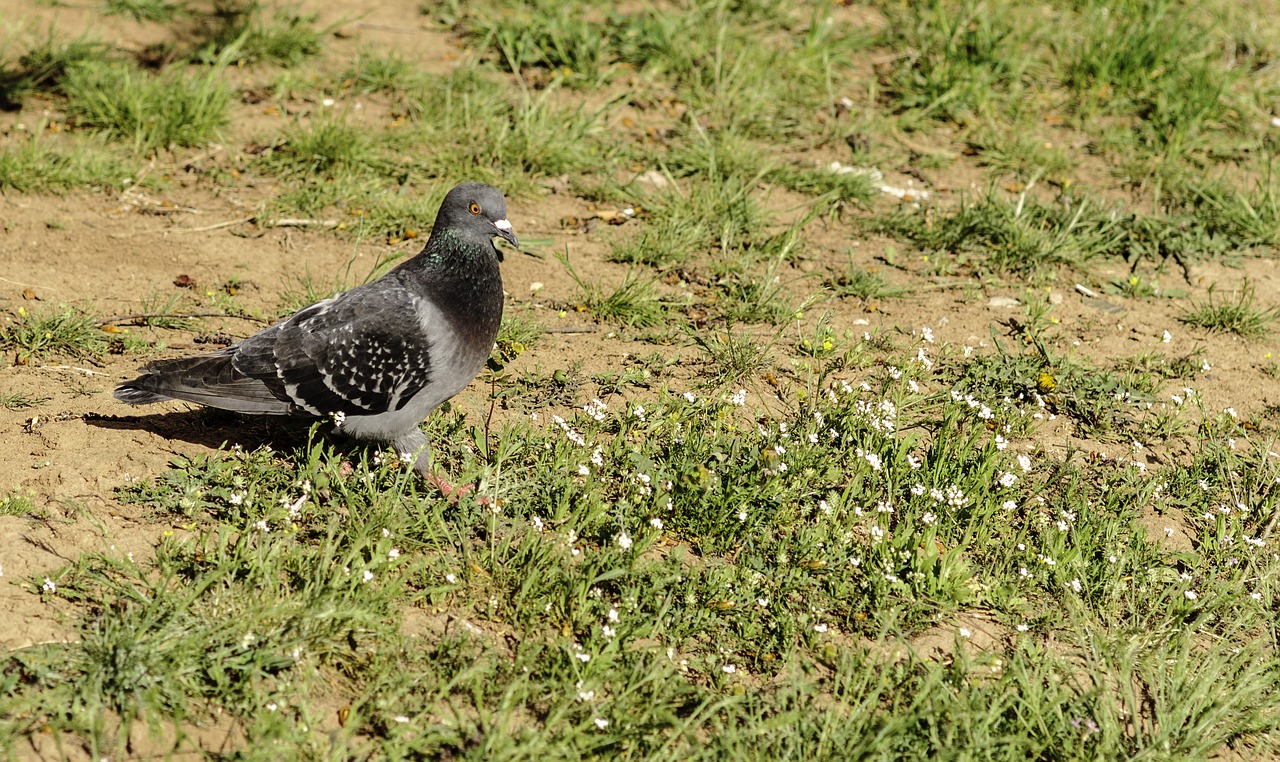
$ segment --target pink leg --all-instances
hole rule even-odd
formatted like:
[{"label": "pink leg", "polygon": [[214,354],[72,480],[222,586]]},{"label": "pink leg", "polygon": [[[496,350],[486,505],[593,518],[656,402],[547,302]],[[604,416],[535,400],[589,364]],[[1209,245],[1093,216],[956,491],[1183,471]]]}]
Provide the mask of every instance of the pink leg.
[{"label": "pink leg", "polygon": [[[439,489],[445,498],[456,503],[459,498],[475,490],[475,485],[470,483],[458,485],[454,485],[437,473],[428,473],[423,475],[424,480],[429,484]],[[484,496],[477,496],[477,502],[486,506],[494,506],[494,499]]]}]

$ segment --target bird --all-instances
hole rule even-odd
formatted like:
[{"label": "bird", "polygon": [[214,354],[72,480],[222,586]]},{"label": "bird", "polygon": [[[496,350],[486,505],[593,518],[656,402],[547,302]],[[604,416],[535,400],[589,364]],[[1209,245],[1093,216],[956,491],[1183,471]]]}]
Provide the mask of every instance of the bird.
[{"label": "bird", "polygon": [[424,249],[380,278],[315,303],[245,339],[214,353],[152,362],[140,368],[141,375],[114,388],[114,398],[134,406],[177,399],[241,413],[333,419],[338,431],[357,439],[388,445],[420,473],[448,493],[452,488],[431,473],[429,443],[419,424],[437,407],[463,390],[485,365],[492,352],[502,318],[504,295],[499,263],[504,259],[493,239],[502,238],[518,249],[518,240],[507,217],[507,202],[497,187],[467,181],[452,188],[444,198]]}]

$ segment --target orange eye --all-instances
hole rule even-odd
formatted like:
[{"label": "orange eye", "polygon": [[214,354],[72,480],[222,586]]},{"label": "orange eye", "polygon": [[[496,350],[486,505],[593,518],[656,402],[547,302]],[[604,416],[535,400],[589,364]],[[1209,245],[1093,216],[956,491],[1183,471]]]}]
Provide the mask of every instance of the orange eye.
[{"label": "orange eye", "polygon": [[472,201],[468,207],[471,214],[476,215],[480,214],[481,210],[480,206],[476,202]]}]

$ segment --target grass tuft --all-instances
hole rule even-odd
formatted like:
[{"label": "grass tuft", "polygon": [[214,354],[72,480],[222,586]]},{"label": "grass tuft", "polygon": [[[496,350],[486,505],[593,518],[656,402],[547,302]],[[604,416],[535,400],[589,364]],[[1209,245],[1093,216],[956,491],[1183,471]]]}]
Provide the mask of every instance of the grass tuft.
[{"label": "grass tuft", "polygon": [[110,60],[109,49],[105,43],[92,39],[86,34],[68,41],[62,39],[51,24],[43,38],[19,57],[15,67],[0,67],[0,106],[7,110],[20,108],[27,96],[36,91],[55,91],[71,69],[83,65],[105,64]]},{"label": "grass tuft", "polygon": [[1126,255],[1129,237],[1124,218],[1082,200],[1064,196],[1051,204],[1021,196],[1011,200],[993,188],[975,200],[963,202],[957,210],[936,214],[897,210],[875,222],[873,228],[911,241],[926,251],[950,254],[962,262],[978,260],[994,269],[1028,275],[1063,266],[1081,267],[1098,256]]},{"label": "grass tuft", "polygon": [[709,383],[719,387],[730,386],[748,381],[771,367],[769,355],[769,346],[750,333],[727,328],[722,331],[691,331],[690,335],[704,356],[710,368],[708,375]]},{"label": "grass tuft", "polygon": [[[29,138],[0,146],[0,190],[11,190],[24,193],[39,192],[63,192],[78,188],[103,189],[116,189],[129,184],[138,176],[137,167],[125,161],[100,141],[82,138],[54,141],[45,137],[43,129],[35,129]],[[151,184],[144,179],[142,184]]]},{"label": "grass tuft", "polygon": [[16,319],[0,333],[0,348],[15,350],[18,364],[26,364],[31,360],[57,355],[72,357],[91,357],[103,354],[107,348],[107,342],[95,317],[76,309],[61,305],[57,307],[29,313],[25,308],[19,308]]},{"label": "grass tuft", "polygon": [[650,327],[662,324],[665,320],[667,309],[664,301],[654,287],[655,279],[643,275],[636,270],[629,270],[620,285],[613,289],[588,281],[570,264],[567,253],[556,255],[577,286],[581,305],[594,314],[598,319],[629,327]]},{"label": "grass tuft", "polygon": [[323,39],[329,30],[315,27],[318,15],[302,13],[299,5],[266,6],[257,0],[229,0],[215,4],[213,13],[202,21],[202,27],[197,34],[203,40],[193,55],[195,60],[205,63],[229,62],[238,64],[264,62],[288,67],[297,66],[320,53]]},{"label": "grass tuft", "polygon": [[1229,299],[1216,299],[1216,285],[1210,286],[1206,300],[1193,303],[1179,318],[1183,323],[1217,332],[1231,333],[1244,338],[1256,338],[1267,335],[1280,312],[1275,306],[1259,307],[1256,303],[1256,287],[1246,279]]},{"label": "grass tuft", "polygon": [[217,137],[229,121],[230,90],[222,78],[219,66],[191,77],[175,71],[155,77],[120,65],[90,63],[72,66],[61,86],[67,97],[66,109],[69,117],[112,138],[131,142],[138,152],[147,152],[177,146],[189,147],[203,145]]},{"label": "grass tuft", "polygon": [[267,170],[277,174],[313,176],[332,176],[345,172],[356,172],[374,168],[377,163],[377,155],[373,141],[369,137],[366,129],[352,125],[335,117],[319,117],[306,126],[295,125],[286,132],[281,145],[263,154],[260,163]]},{"label": "grass tuft", "polygon": [[166,0],[105,0],[104,11],[107,15],[119,15],[128,16],[139,22],[168,22],[173,20],[185,11],[184,5]]}]

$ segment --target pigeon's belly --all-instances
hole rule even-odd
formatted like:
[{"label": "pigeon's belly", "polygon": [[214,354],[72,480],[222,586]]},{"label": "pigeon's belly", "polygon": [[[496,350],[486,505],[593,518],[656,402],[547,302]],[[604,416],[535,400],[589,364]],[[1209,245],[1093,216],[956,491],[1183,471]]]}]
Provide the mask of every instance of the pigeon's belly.
[{"label": "pigeon's belly", "polygon": [[428,384],[399,409],[371,415],[347,415],[341,430],[356,438],[388,440],[395,438],[414,428],[425,419],[431,411],[464,389],[483,367],[490,353],[493,343],[493,336],[482,346],[466,341],[460,333],[451,329],[437,308],[425,301],[418,301],[418,318],[424,331],[433,338],[430,351],[431,378]]}]

